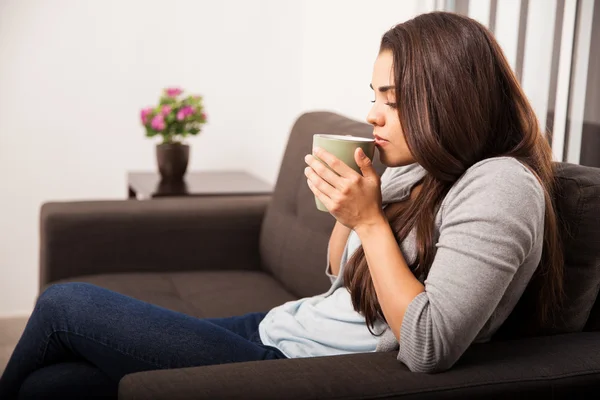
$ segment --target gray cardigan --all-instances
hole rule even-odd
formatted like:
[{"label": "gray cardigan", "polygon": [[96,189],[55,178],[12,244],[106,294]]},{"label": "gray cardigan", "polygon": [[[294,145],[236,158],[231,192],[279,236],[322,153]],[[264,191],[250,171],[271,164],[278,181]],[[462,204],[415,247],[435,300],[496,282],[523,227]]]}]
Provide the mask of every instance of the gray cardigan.
[{"label": "gray cardigan", "polygon": [[[397,358],[415,372],[436,372],[450,368],[472,343],[488,341],[512,311],[540,261],[543,241],[545,203],[542,186],[530,170],[513,158],[499,157],[484,160],[469,168],[452,187],[442,202],[435,219],[435,232],[437,236],[436,255],[425,283],[425,291],[415,297],[405,312],[398,342],[389,326],[378,341],[376,350],[381,352],[398,350]],[[407,199],[412,188],[427,172],[417,163],[404,167],[388,168],[381,177],[383,205]],[[332,284],[326,296],[343,286],[343,268],[350,256],[346,244],[338,276],[333,276],[327,268]],[[417,257],[414,231],[400,245],[407,263],[412,262]]]}]

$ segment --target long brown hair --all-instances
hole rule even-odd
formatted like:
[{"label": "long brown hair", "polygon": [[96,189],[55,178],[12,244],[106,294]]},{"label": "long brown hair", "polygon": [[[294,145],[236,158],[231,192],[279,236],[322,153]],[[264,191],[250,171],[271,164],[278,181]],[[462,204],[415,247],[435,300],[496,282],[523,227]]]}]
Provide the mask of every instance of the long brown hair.
[{"label": "long brown hair", "polygon": [[[536,175],[544,190],[545,200],[544,243],[541,261],[527,289],[532,290],[538,325],[548,324],[563,297],[563,258],[553,200],[555,184],[554,172],[550,145],[540,130],[535,114],[493,35],[481,24],[470,18],[447,12],[435,12],[422,15],[394,27],[383,35],[379,52],[391,51],[393,55],[393,70],[398,113],[407,144],[415,160],[427,171],[419,193],[399,207],[386,207],[385,212],[399,245],[415,227],[418,254],[415,262],[409,266],[417,278],[425,279],[435,256],[434,221],[436,210],[451,187],[468,168],[484,159],[501,156],[515,157]],[[385,320],[374,287],[363,249],[359,247],[345,267],[343,276],[346,288],[350,291],[354,309],[364,315],[370,331],[377,319]]]}]

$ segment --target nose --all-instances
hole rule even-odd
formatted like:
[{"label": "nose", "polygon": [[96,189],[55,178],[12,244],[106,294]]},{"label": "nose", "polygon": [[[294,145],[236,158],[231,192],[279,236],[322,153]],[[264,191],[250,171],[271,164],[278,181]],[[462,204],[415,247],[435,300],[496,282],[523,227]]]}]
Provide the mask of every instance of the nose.
[{"label": "nose", "polygon": [[375,104],[374,103],[368,114],[366,119],[368,123],[374,126],[382,126],[384,125],[384,121],[383,114],[379,112]]}]

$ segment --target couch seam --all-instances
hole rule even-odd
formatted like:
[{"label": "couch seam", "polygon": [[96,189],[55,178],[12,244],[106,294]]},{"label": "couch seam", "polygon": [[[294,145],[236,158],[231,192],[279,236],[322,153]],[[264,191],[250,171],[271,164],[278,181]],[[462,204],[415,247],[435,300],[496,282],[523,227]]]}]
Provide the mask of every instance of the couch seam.
[{"label": "couch seam", "polygon": [[[188,305],[184,300],[183,296],[181,294],[178,290],[170,274],[164,274],[163,275],[167,280],[169,283],[171,287],[173,292],[182,303],[183,304],[187,306]],[[204,313],[202,313],[201,310],[197,310],[196,308],[192,306],[193,311],[199,311],[201,312],[202,316],[201,317],[197,316],[195,317],[198,318],[202,318],[204,317]]]}]

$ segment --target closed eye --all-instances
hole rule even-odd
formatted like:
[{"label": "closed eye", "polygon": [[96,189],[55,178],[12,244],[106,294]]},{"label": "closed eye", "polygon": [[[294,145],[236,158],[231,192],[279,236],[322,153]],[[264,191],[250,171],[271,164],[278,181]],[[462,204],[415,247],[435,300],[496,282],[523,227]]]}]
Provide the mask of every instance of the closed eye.
[{"label": "closed eye", "polygon": [[[384,104],[390,107],[395,109],[398,106],[397,103],[387,102]],[[375,103],[377,101],[375,100],[371,100],[371,103]]]}]

